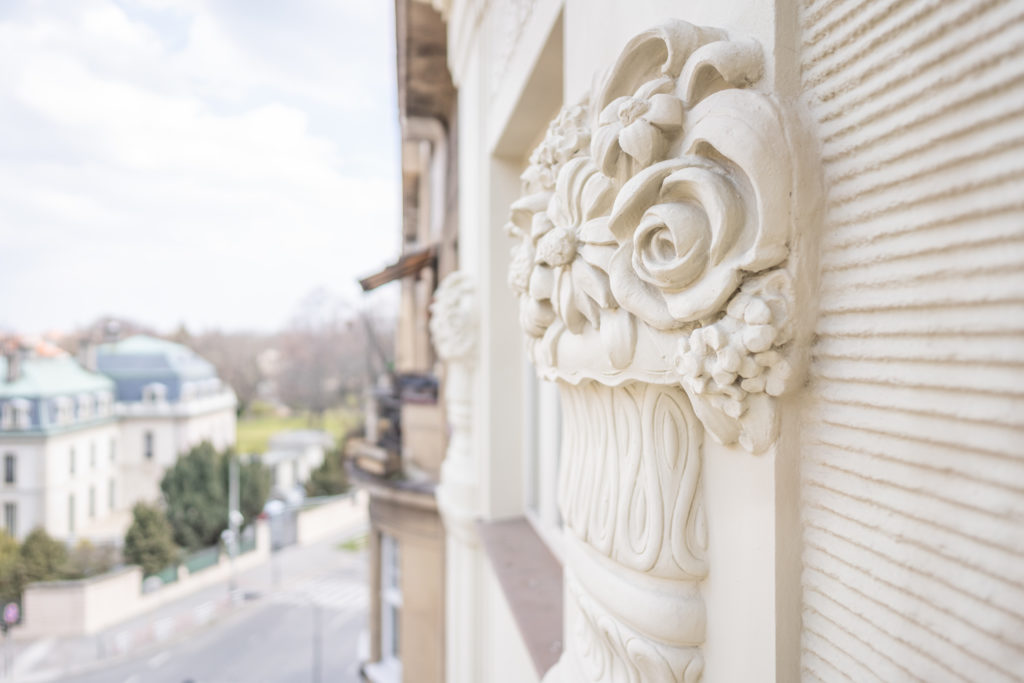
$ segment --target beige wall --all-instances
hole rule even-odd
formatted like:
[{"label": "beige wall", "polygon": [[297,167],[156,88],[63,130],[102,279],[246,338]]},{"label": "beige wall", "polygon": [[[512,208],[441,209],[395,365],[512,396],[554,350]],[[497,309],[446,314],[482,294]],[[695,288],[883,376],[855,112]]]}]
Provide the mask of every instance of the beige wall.
[{"label": "beige wall", "polygon": [[[190,576],[183,566],[179,568],[179,580],[150,593],[142,594],[142,571],[140,567],[132,566],[89,579],[30,584],[23,593],[23,621],[15,633],[20,638],[55,637],[71,637],[95,633],[185,596],[210,585],[227,580],[232,570],[229,559],[222,554],[217,565]],[[256,526],[256,549],[236,558],[234,570],[241,571],[267,560],[270,552],[269,526],[260,520]]]},{"label": "beige wall", "polygon": [[[412,506],[371,495],[370,504],[371,533],[376,538],[385,533],[395,538],[399,544],[402,602],[400,636],[403,677],[407,683],[442,683],[444,679],[444,533],[437,512],[419,505]],[[371,549],[371,615],[372,661],[379,658],[380,617],[379,542],[373,542]]]},{"label": "beige wall", "polygon": [[446,440],[442,406],[438,404],[403,404],[401,416],[402,434],[402,450],[403,458],[434,478],[438,478]]}]

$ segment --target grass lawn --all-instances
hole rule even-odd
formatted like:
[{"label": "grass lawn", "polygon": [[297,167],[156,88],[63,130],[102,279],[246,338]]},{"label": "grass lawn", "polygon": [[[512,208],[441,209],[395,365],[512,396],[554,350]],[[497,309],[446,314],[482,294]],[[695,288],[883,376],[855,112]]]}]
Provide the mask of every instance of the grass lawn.
[{"label": "grass lawn", "polygon": [[322,424],[312,422],[308,413],[295,413],[287,417],[281,417],[272,415],[248,416],[239,419],[237,423],[237,452],[242,453],[262,453],[266,451],[269,440],[276,432],[300,429],[321,429],[340,439],[351,428],[356,425],[358,419],[351,409],[338,408],[325,412]]}]

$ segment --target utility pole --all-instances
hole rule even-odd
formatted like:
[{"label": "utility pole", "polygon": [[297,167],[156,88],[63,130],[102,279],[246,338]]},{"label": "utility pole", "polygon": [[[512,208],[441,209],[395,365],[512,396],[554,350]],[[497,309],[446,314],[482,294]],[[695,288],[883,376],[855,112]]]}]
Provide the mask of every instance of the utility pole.
[{"label": "utility pole", "polygon": [[321,683],[322,670],[322,614],[320,606],[314,601],[312,602],[313,618],[313,649],[312,653],[313,659],[312,666],[313,664],[312,679],[313,683]]},{"label": "utility pole", "polygon": [[240,504],[239,467],[236,455],[229,458],[229,485],[228,508],[229,531],[228,546],[230,569],[229,591],[233,599],[237,588],[235,569],[235,558],[237,554],[240,529],[242,515],[239,510]]}]

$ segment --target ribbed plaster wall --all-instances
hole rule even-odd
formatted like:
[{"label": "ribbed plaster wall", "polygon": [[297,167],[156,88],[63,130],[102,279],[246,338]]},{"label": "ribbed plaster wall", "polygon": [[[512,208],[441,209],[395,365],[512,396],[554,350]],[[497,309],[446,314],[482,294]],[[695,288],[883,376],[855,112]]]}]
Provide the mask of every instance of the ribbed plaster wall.
[{"label": "ribbed plaster wall", "polygon": [[813,399],[802,449],[802,508],[804,539],[802,668],[804,680],[995,681],[1024,679],[1024,3],[1012,0],[818,0],[801,7],[803,84],[821,143],[828,194],[822,234],[820,308],[809,390]]}]

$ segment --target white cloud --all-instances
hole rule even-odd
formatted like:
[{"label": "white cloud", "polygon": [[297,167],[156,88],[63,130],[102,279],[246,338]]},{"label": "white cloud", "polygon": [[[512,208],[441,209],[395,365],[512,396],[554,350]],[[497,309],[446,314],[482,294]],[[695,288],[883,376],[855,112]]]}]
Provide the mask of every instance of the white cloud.
[{"label": "white cloud", "polygon": [[[393,257],[398,235],[398,182],[390,18],[362,8],[347,14],[328,2],[285,3],[289,16],[259,16],[253,3],[218,5],[218,15],[206,3],[78,1],[66,4],[20,3],[0,27],[0,127],[12,133],[0,146],[0,258],[5,286],[0,291],[0,326],[31,329],[79,324],[103,313],[124,313],[166,328],[182,320],[196,327],[275,327],[306,291],[320,285],[355,294],[354,279]],[[302,49],[292,49],[301,33]]]}]

